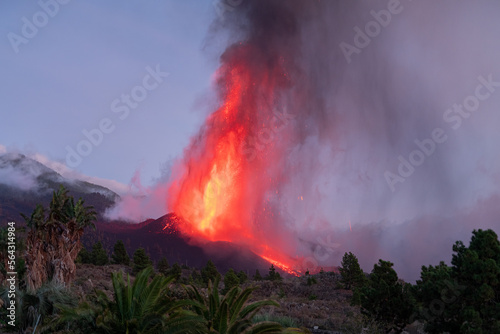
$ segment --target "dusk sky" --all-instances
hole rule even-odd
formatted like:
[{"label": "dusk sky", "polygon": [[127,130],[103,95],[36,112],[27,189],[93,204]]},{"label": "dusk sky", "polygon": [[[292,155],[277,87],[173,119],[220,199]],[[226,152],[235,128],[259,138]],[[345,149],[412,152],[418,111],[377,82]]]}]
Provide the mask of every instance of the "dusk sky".
[{"label": "dusk sky", "polygon": [[[26,43],[19,44],[17,53],[8,37],[11,32],[22,37],[23,16],[32,21],[34,15],[42,10],[38,2],[3,1],[0,5],[0,28],[2,37],[0,45],[2,112],[0,127],[0,145],[27,153],[39,153],[53,160],[66,163],[66,145],[76,150],[78,143],[85,138],[81,131],[95,129],[103,118],[111,119],[115,127],[112,133],[105,134],[101,144],[93,147],[91,152],[75,169],[87,175],[115,180],[128,184],[136,170],[140,170],[143,183],[150,184],[153,178],[159,177],[161,165],[180,154],[203,120],[206,110],[200,107],[201,97],[208,92],[211,76],[217,65],[216,57],[210,57],[202,50],[209,25],[216,13],[211,1],[106,1],[72,1],[60,6],[57,13]],[[113,113],[111,103],[123,94],[130,94],[134,86],[141,85],[149,67],[155,69],[158,64],[162,72],[168,72],[169,76],[128,114],[123,120],[123,113]]]},{"label": "dusk sky", "polygon": [[[67,5],[51,0],[23,2],[10,0],[0,2],[0,34],[1,91],[0,152],[10,151],[39,156],[45,162],[83,176],[118,181],[112,189],[123,192],[128,184],[142,185],[149,199],[124,196],[111,216],[136,221],[165,214],[168,192],[172,188],[166,177],[174,160],[178,162],[178,189],[170,193],[180,197],[182,185],[204,178],[181,174],[184,169],[204,177],[211,167],[213,144],[223,142],[227,123],[204,122],[224,101],[218,100],[231,81],[215,84],[220,63],[248,68],[251,83],[239,97],[247,93],[268,107],[279,100],[279,108],[296,116],[286,129],[262,149],[262,161],[248,163],[241,175],[250,176],[243,181],[254,197],[244,203],[249,217],[269,205],[282,214],[268,228],[295,240],[283,247],[290,256],[309,254],[320,239],[329,236],[340,248],[330,260],[339,262],[344,250],[358,251],[365,271],[381,256],[394,261],[406,277],[415,278],[420,266],[445,253],[444,259],[450,258],[452,242],[468,239],[473,228],[499,228],[500,214],[500,131],[500,2],[412,1],[275,1],[277,11],[270,21],[265,9],[248,19],[254,3],[246,3],[221,18],[212,0],[128,1],[68,1]],[[250,110],[234,110],[238,121],[254,120],[246,130],[254,136],[274,114],[270,107]],[[263,60],[275,60],[277,72],[289,65],[283,76],[290,82],[265,91],[265,72],[254,56],[255,49]],[[185,202],[191,203],[192,193],[187,193]],[[249,50],[239,51],[249,42]]]}]

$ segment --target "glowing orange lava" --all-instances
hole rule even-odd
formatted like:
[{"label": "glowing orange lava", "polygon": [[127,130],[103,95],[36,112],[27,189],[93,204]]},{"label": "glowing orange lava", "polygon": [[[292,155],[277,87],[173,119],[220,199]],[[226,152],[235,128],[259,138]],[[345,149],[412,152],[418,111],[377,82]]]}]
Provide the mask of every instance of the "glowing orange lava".
[{"label": "glowing orange lava", "polygon": [[260,255],[262,258],[271,263],[277,267],[290,274],[296,276],[300,276],[300,272],[295,270],[287,265],[276,260],[274,260],[270,258],[263,255]]},{"label": "glowing orange lava", "polygon": [[249,159],[248,151],[241,149],[247,146],[252,148],[250,138],[270,124],[275,107],[275,91],[284,86],[283,71],[278,62],[267,67],[260,64],[250,64],[241,60],[253,53],[249,46],[241,45],[225,54],[223,64],[217,73],[217,82],[222,102],[220,107],[208,116],[198,136],[194,137],[190,145],[184,152],[184,159],[179,165],[169,190],[169,208],[186,222],[180,227],[183,233],[200,237],[212,241],[228,241],[247,246],[258,255],[287,272],[295,275],[293,259],[283,254],[278,245],[269,248],[269,236],[264,232],[266,220],[261,218],[264,214],[274,218],[273,213],[266,209],[265,198],[274,178],[266,176],[270,159],[276,158],[272,142],[259,143],[262,147],[251,152],[257,158]]}]

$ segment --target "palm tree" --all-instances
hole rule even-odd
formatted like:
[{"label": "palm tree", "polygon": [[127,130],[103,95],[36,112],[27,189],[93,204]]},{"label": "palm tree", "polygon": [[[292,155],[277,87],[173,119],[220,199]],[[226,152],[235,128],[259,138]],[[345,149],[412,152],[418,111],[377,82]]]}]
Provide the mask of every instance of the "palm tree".
[{"label": "palm tree", "polygon": [[199,292],[196,286],[192,285],[186,288],[189,298],[196,302],[192,306],[195,312],[200,318],[199,320],[203,327],[202,333],[232,334],[243,333],[253,334],[262,333],[281,333],[282,327],[278,323],[272,322],[262,322],[252,323],[252,319],[264,306],[271,306],[280,307],[277,302],[270,300],[264,300],[248,304],[248,300],[255,288],[247,288],[243,290],[237,286],[228,291],[225,296],[220,296],[217,288],[219,280],[217,278],[214,284],[209,280],[208,293],[207,297]]},{"label": "palm tree", "polygon": [[92,207],[85,207],[83,199],[77,200],[77,204],[62,185],[59,190],[54,192],[47,213],[42,205],[37,205],[30,217],[22,215],[26,221],[29,231],[27,239],[26,264],[28,270],[26,282],[30,291],[35,291],[45,282],[51,280],[64,284],[68,284],[74,279],[76,272],[75,260],[82,247],[80,239],[86,227],[95,227],[93,222],[96,218],[96,213]]},{"label": "palm tree", "polygon": [[193,305],[192,301],[187,300],[175,301],[167,295],[170,284],[175,278],[156,275],[148,285],[148,281],[154,271],[151,266],[137,274],[135,281],[131,285],[129,275],[126,282],[121,272],[111,274],[114,293],[114,300],[110,300],[103,292],[97,291],[93,304],[86,302],[80,304],[78,308],[63,308],[58,323],[74,324],[85,332],[100,333],[149,333],[187,333],[196,332],[196,325],[199,319],[195,314],[181,309],[182,306]]}]

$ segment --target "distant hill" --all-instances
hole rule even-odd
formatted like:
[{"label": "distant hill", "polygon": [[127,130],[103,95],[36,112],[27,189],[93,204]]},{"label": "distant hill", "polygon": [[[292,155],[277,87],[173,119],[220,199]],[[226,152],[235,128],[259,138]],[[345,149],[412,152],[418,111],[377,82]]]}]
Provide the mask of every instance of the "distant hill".
[{"label": "distant hill", "polygon": [[77,199],[81,197],[85,200],[86,204],[94,207],[101,217],[105,210],[115,204],[119,197],[117,194],[107,188],[84,181],[67,179],[52,169],[22,154],[14,153],[7,153],[0,156],[0,226],[5,226],[7,222],[14,221],[17,223],[24,223],[20,213],[30,215],[37,204],[48,205],[52,197],[53,191],[58,189],[63,184],[69,191],[71,195]]}]

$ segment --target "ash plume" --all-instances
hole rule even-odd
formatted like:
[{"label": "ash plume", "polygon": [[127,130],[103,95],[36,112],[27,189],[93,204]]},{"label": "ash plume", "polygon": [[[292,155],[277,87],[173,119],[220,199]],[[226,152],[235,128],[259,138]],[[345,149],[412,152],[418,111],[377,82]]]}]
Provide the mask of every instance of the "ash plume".
[{"label": "ash plume", "polygon": [[[249,244],[242,231],[267,244],[273,244],[291,258],[300,259],[296,265],[304,267],[339,265],[343,252],[354,251],[367,272],[379,258],[393,261],[404,279],[417,279],[420,266],[449,259],[454,240],[468,240],[473,228],[496,227],[500,162],[494,143],[500,139],[497,128],[500,117],[497,111],[500,102],[498,61],[500,24],[496,19],[500,4],[489,1],[470,3],[415,1],[379,1],[372,2],[255,0],[244,2],[214,22],[208,41],[227,40],[229,45],[222,54],[216,82],[220,108],[211,114],[174,169],[168,198],[169,208],[175,210],[189,187],[204,188],[207,162],[218,157],[217,144],[239,125],[245,134],[238,148],[246,160],[237,166],[241,191],[234,205],[238,212],[224,217],[229,225],[237,219],[245,226],[236,226],[235,233],[224,230],[223,237],[242,244]],[[456,111],[455,106],[469,103],[480,85],[483,98],[473,111]],[[227,102],[242,79],[244,87],[233,104]],[[222,117],[224,108],[235,110],[230,119]],[[231,79],[241,66],[236,84]]]}]

